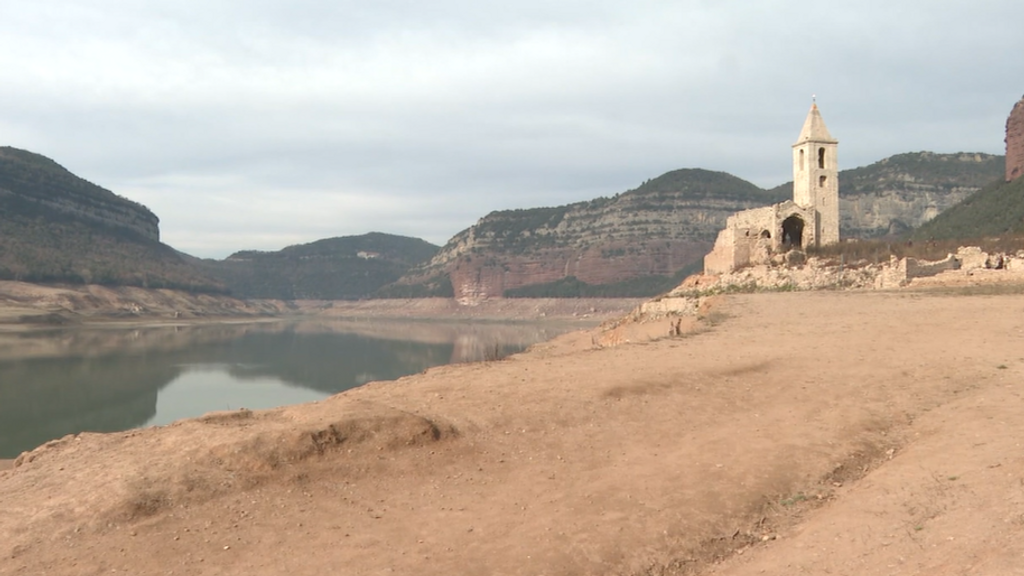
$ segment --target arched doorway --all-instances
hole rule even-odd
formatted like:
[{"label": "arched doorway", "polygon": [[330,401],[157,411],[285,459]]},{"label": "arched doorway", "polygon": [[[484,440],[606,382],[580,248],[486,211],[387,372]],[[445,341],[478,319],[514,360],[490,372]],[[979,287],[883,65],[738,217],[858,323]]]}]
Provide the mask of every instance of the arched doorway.
[{"label": "arched doorway", "polygon": [[798,248],[802,247],[802,237],[805,223],[801,217],[797,215],[793,215],[782,221],[782,243],[784,247]]}]

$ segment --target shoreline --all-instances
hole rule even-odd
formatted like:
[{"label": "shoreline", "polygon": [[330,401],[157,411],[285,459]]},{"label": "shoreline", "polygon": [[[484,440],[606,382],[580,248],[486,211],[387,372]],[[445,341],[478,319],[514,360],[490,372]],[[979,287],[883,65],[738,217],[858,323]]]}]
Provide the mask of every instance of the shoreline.
[{"label": "shoreline", "polygon": [[[394,381],[374,382],[321,401],[271,410],[219,412],[165,426],[108,434],[81,434],[58,439],[20,457],[18,467],[0,472],[0,572],[51,573],[74,563],[78,574],[122,568],[137,573],[182,572],[313,573],[342,564],[355,573],[451,574],[470,565],[490,574],[633,572],[681,565],[731,574],[814,571],[881,573],[898,559],[929,569],[987,557],[992,574],[1020,559],[1016,534],[991,519],[994,509],[1007,518],[1024,514],[1017,495],[1024,462],[1010,457],[1024,427],[1017,387],[1024,370],[1018,342],[1024,328],[1018,315],[1024,296],[936,297],[879,292],[748,293],[716,300],[714,313],[673,338],[660,320],[622,327],[657,330],[601,347],[586,332],[555,339],[506,360],[439,367]],[[837,533],[855,535],[856,546],[834,538]],[[882,501],[887,514],[863,515]],[[806,549],[827,551],[827,557],[807,558]],[[772,336],[784,325],[786,347]],[[280,549],[317,552],[279,556]]]},{"label": "shoreline", "polygon": [[374,382],[317,402],[269,410],[219,412],[165,426],[108,434],[80,434],[53,441],[19,458],[19,467],[0,472],[0,572],[51,573],[74,563],[78,574],[102,571],[217,573],[317,573],[342,564],[355,573],[452,574],[473,567],[483,574],[658,573],[682,566],[727,574],[813,572],[884,573],[897,562],[932,572],[986,558],[985,573],[1010,573],[1024,550],[1015,532],[992,519],[1024,517],[1018,489],[1024,461],[1011,457],[1024,426],[1018,393],[1024,365],[1018,348],[1024,325],[1016,311],[1024,308],[1024,295],[947,297],[883,291],[737,294],[714,300],[710,314],[670,338],[665,320],[622,325],[616,342],[602,347],[591,332],[566,335],[504,360],[438,367],[394,381]]},{"label": "shoreline", "polygon": [[461,304],[453,299],[437,298],[402,300],[313,300],[289,302],[245,301],[259,308],[274,307],[278,313],[196,315],[184,317],[161,314],[122,315],[114,308],[94,308],[88,311],[52,310],[37,308],[11,307],[0,300],[0,333],[42,332],[51,330],[156,328],[196,326],[218,324],[226,325],[316,321],[321,322],[338,322],[495,323],[512,324],[545,323],[577,323],[588,326],[624,316],[645,300],[641,298],[525,298],[487,300],[474,305]]},{"label": "shoreline", "polygon": [[108,328],[112,329],[301,321],[308,320],[331,321],[464,322],[496,323],[571,322],[595,324],[627,314],[646,300],[642,298],[520,299],[493,299],[471,304],[462,304],[453,299],[441,298],[340,301],[303,300],[293,301],[241,300],[221,296],[193,295],[168,291],[89,286],[77,287],[50,286],[0,281],[0,334],[82,328]]}]

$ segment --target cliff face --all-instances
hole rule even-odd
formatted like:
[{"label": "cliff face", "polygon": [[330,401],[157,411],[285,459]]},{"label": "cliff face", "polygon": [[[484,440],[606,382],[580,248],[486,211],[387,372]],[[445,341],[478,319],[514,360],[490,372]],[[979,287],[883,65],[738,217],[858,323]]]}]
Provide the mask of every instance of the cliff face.
[{"label": "cliff face", "polygon": [[[545,285],[571,280],[589,285],[622,285],[671,276],[699,263],[710,248],[728,216],[737,211],[775,203],[792,197],[792,182],[767,191],[728,174],[698,170],[681,170],[668,173],[623,194],[559,207],[493,212],[451,239],[430,262],[411,271],[397,285],[416,286],[438,284],[438,278],[449,277],[455,297],[466,302],[507,295],[528,286]],[[904,232],[928,220],[1002,175],[1003,157],[981,154],[936,154],[925,152],[893,156],[872,165],[840,172],[841,233],[843,237],[873,237]],[[603,292],[599,295],[645,295],[622,287]],[[664,291],[656,281],[645,285],[651,295]]]},{"label": "cliff face", "polygon": [[[974,153],[942,154],[919,152],[896,155],[870,165],[840,172],[840,232],[842,238],[866,238],[906,232],[923,224],[983,187],[999,179],[1002,173],[1003,156]],[[788,194],[792,184],[785,184],[776,189],[782,195]]]},{"label": "cliff face", "polygon": [[9,147],[0,147],[0,201],[8,206],[8,210],[33,216],[39,214],[68,218],[130,232],[152,241],[159,241],[158,217],[145,207],[77,177],[52,160],[37,154]]},{"label": "cliff face", "polygon": [[1007,182],[1012,181],[1024,175],[1024,97],[1013,108],[1006,124],[1006,149],[1005,178]]},{"label": "cliff face", "polygon": [[898,234],[920,226],[983,187],[999,179],[1003,160],[1000,156],[974,153],[944,154],[921,152],[894,156],[868,166],[840,173],[840,195],[841,233],[846,237],[869,237],[890,234]]},{"label": "cliff face", "polygon": [[502,296],[508,291],[532,285],[551,283],[571,277],[590,285],[612,284],[638,278],[670,275],[699,261],[710,248],[717,233],[732,212],[776,201],[772,194],[729,174],[699,170],[679,170],[649,181],[637,189],[614,196],[560,207],[494,212],[452,238],[432,260],[401,279],[400,284],[423,284],[440,275],[448,275],[456,298],[466,301]]},{"label": "cliff face", "polygon": [[52,160],[30,152],[2,146],[0,150],[0,280],[17,280],[36,283],[56,283],[122,285],[156,288],[178,288],[201,292],[222,291],[223,286],[207,276],[173,249],[159,242],[158,218],[145,207],[77,177]]}]

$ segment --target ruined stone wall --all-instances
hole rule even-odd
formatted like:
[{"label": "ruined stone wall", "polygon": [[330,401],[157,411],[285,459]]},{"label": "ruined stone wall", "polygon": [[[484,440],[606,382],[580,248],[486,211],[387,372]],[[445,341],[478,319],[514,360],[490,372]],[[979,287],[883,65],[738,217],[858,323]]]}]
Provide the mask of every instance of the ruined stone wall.
[{"label": "ruined stone wall", "polygon": [[[727,219],[726,226],[718,235],[713,250],[704,258],[704,269],[706,274],[722,274],[753,263],[761,263],[767,259],[769,249],[775,240],[776,216],[776,205],[737,212]],[[772,239],[761,239],[762,232],[768,232]]]},{"label": "ruined stone wall", "polygon": [[1024,175],[1024,97],[1014,107],[1007,121],[1006,128],[1006,181],[1012,181]]}]

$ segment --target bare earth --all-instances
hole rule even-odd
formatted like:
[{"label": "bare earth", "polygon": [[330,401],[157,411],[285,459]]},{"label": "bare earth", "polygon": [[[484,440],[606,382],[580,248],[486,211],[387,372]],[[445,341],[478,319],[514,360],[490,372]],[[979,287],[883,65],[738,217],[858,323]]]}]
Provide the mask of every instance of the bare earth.
[{"label": "bare earth", "polygon": [[1024,295],[962,296],[915,293],[834,293],[745,294],[718,301],[680,337],[667,338],[668,320],[633,327],[606,348],[599,333],[573,333],[505,361],[436,368],[395,382],[373,383],[318,403],[267,411],[221,413],[160,428],[118,434],[69,436],[21,457],[14,470],[0,471],[0,574],[564,574],[1024,574]]}]

